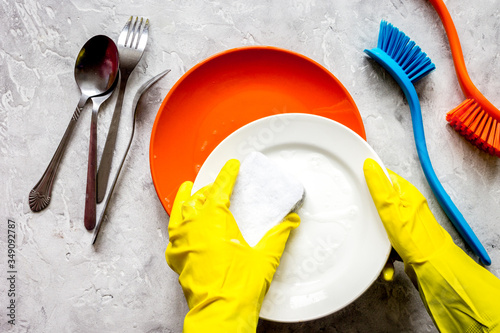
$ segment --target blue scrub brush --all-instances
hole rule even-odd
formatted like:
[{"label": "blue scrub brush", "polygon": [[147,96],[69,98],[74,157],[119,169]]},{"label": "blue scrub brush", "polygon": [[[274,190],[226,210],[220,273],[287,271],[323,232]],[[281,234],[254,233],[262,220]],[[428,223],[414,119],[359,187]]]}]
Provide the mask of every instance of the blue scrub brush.
[{"label": "blue scrub brush", "polygon": [[492,260],[460,212],[454,204],[440,183],[434,171],[427,151],[419,99],[413,84],[436,68],[424,52],[408,37],[391,24],[381,21],[380,30],[377,47],[371,50],[364,50],[368,55],[375,60],[389,72],[401,87],[404,92],[410,107],[415,143],[422,168],[429,184],[441,206],[460,234],[473,251],[480,259],[483,264],[490,265]]}]

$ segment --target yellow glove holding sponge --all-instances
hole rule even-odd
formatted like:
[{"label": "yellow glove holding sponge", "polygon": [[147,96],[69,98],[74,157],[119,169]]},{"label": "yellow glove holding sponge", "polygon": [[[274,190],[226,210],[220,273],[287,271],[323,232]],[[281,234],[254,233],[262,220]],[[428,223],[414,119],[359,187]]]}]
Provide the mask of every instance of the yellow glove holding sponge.
[{"label": "yellow glove holding sponge", "polygon": [[406,272],[417,287],[428,312],[441,332],[500,332],[500,280],[473,260],[455,245],[451,237],[438,223],[431,212],[423,195],[410,183],[393,172],[389,171],[392,184],[375,160],[367,159],[364,164],[365,177],[373,200],[393,246],[403,260]]},{"label": "yellow glove holding sponge", "polygon": [[231,193],[239,171],[239,161],[230,159],[222,169],[213,185],[206,186],[191,196],[193,183],[187,182],[182,184],[175,199],[169,223],[169,243],[165,253],[167,262],[172,269],[179,274],[179,281],[182,287],[190,310],[184,319],[184,332],[255,332],[263,299],[268,290],[274,274],[279,264],[290,231],[299,225],[300,219],[296,213],[289,214],[284,221],[269,230],[255,247],[250,247],[243,238],[233,216],[229,210]]}]

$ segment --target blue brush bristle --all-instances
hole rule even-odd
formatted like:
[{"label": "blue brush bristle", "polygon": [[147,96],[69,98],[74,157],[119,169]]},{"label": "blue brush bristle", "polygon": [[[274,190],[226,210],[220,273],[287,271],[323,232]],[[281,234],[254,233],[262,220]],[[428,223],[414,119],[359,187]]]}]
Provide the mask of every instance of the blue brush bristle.
[{"label": "blue brush bristle", "polygon": [[418,45],[402,32],[391,24],[385,21],[381,21],[378,43],[378,47],[390,56],[405,72],[412,83],[414,83],[435,69],[435,66],[425,52],[423,52]]}]

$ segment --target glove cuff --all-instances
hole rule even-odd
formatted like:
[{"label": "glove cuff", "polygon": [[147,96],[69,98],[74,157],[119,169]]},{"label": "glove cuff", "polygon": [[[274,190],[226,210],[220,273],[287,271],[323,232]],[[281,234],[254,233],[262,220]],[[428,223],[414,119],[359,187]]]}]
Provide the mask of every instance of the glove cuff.
[{"label": "glove cuff", "polygon": [[477,332],[487,331],[500,325],[500,284],[500,280],[473,260],[460,248],[451,241],[445,243],[442,248],[424,262],[405,265],[405,270],[409,276],[414,278],[421,297],[429,313],[441,332],[465,332],[469,328],[478,329]]},{"label": "glove cuff", "polygon": [[197,304],[189,311],[184,320],[184,333],[199,332],[255,332],[258,322],[261,302],[217,296],[208,298]]}]

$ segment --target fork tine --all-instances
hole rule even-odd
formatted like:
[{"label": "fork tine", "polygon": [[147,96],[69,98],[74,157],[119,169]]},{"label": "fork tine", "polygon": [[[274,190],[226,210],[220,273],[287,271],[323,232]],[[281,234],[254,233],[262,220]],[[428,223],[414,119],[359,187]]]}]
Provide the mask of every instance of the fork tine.
[{"label": "fork tine", "polygon": [[119,36],[118,41],[118,45],[126,46],[125,45],[126,41],[130,31],[131,21],[132,23],[133,16],[130,16],[129,20],[127,22],[123,28]]},{"label": "fork tine", "polygon": [[130,48],[137,48],[138,43],[141,36],[140,34],[143,21],[143,20],[142,16],[135,32],[134,38],[131,42]]},{"label": "fork tine", "polygon": [[146,47],[147,42],[148,38],[149,28],[149,18],[148,20],[147,18],[145,23],[144,28],[141,34],[138,42],[137,47],[138,50],[143,51]]},{"label": "fork tine", "polygon": [[126,47],[131,47],[136,34],[136,29],[138,18],[139,17],[136,17],[131,29],[127,37],[125,44]]}]

